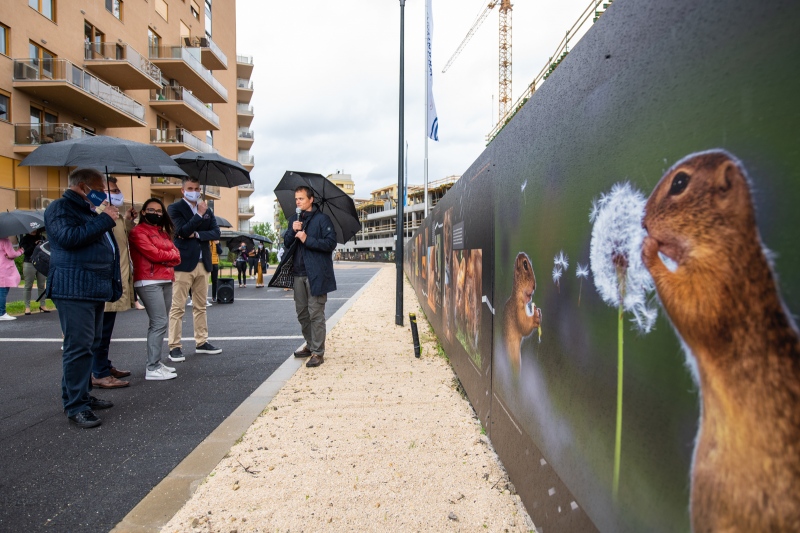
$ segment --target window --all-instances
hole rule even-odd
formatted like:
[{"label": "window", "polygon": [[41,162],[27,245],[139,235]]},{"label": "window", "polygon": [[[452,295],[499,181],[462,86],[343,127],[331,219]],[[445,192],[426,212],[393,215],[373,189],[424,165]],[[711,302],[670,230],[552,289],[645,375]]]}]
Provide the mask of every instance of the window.
[{"label": "window", "polygon": [[164,20],[168,20],[168,6],[165,0],[155,0],[155,10]]},{"label": "window", "polygon": [[156,58],[159,57],[160,37],[159,35],[155,33],[150,29],[148,29],[148,43],[150,51],[149,52],[150,57]]},{"label": "window", "polygon": [[205,32],[209,39],[212,35],[212,19],[211,0],[205,0]]},{"label": "window", "polygon": [[39,12],[50,20],[55,21],[55,0],[28,0],[29,6]]},{"label": "window", "polygon": [[47,50],[32,42],[29,42],[29,51],[32,67],[39,67],[41,62],[41,72],[39,76],[40,78],[53,78],[54,60],[56,56]]},{"label": "window", "polygon": [[89,23],[85,21],[84,26],[85,52],[85,59],[100,58],[106,57],[104,48],[105,34]]},{"label": "window", "polygon": [[9,42],[8,38],[9,28],[1,23],[0,25],[0,54],[9,55],[8,46]]},{"label": "window", "polygon": [[189,27],[181,19],[180,24],[180,33],[181,41],[185,43],[191,43],[191,32]]},{"label": "window", "polygon": [[4,91],[0,91],[0,120],[10,122],[10,94]]},{"label": "window", "polygon": [[123,4],[122,0],[105,0],[105,4],[106,10],[110,12],[116,18],[122,21],[122,9],[123,11],[122,4]]},{"label": "window", "polygon": [[195,0],[192,0],[191,3],[190,7],[190,11],[192,15],[195,19],[199,20],[199,13],[200,9],[199,6]]}]

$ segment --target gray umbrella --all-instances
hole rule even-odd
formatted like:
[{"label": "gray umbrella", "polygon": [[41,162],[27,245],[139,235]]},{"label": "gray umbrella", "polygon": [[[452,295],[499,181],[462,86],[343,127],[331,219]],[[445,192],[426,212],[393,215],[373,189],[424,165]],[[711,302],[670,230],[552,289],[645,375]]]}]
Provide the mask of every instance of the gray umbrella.
[{"label": "gray umbrella", "polygon": [[45,226],[43,215],[33,211],[17,210],[13,211],[0,213],[0,238],[16,235],[21,235],[30,233]]}]

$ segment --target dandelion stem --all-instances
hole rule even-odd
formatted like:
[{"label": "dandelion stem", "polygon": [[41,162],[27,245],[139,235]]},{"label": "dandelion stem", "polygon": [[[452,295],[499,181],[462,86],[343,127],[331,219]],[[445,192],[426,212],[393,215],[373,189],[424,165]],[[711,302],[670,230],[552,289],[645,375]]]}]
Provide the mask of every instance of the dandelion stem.
[{"label": "dandelion stem", "polygon": [[612,490],[613,499],[616,503],[618,497],[619,481],[621,454],[622,410],[623,387],[623,305],[621,301],[618,310],[618,367],[617,402],[615,443],[613,481]]},{"label": "dandelion stem", "polygon": [[582,287],[582,279],[581,279],[579,287],[579,294],[578,305],[580,306],[581,297]]}]

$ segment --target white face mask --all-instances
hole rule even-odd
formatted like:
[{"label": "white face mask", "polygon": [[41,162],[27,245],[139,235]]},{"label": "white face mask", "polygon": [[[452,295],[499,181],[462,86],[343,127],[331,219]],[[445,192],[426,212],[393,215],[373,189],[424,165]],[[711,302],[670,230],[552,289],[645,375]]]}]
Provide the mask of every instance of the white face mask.
[{"label": "white face mask", "polygon": [[183,196],[188,200],[192,202],[196,202],[200,200],[201,194],[199,191],[184,191]]},{"label": "white face mask", "polygon": [[122,193],[112,193],[108,196],[110,196],[110,201],[111,205],[118,207],[123,205],[124,197]]}]

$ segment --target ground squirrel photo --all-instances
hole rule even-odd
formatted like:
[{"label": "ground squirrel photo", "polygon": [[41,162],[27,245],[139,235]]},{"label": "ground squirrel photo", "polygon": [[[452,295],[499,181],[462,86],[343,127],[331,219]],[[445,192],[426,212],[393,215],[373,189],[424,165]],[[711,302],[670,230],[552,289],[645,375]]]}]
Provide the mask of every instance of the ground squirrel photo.
[{"label": "ground squirrel photo", "polygon": [[515,375],[519,373],[521,356],[521,344],[523,339],[531,335],[541,324],[541,310],[535,306],[532,299],[536,286],[536,280],[529,256],[524,252],[518,252],[514,265],[513,283],[511,294],[504,306],[503,323],[503,341],[513,371]]}]

